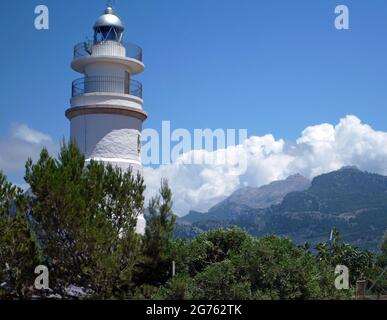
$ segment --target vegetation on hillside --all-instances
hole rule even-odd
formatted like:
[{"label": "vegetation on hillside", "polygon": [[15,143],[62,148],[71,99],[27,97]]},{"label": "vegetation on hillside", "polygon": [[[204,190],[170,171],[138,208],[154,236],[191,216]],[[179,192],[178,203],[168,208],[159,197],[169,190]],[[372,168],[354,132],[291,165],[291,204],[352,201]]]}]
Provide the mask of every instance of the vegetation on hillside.
[{"label": "vegetation on hillside", "polygon": [[[374,293],[379,294],[387,291],[386,277],[382,273],[387,264],[387,238],[377,254],[355,248],[342,242],[337,231],[331,242],[319,244],[313,251],[307,244],[302,246],[296,245],[290,240],[272,235],[257,238],[237,228],[211,230],[191,240],[173,239],[175,217],[172,211],[172,193],[166,180],[161,182],[160,192],[150,202],[148,208],[150,214],[144,237],[135,233],[136,218],[144,209],[144,183],[142,177],[96,162],[87,163],[75,145],[63,145],[57,160],[49,155],[47,150],[43,150],[37,162],[27,161],[25,179],[32,189],[25,193],[7,181],[6,177],[0,173],[0,299],[62,298],[75,298],[69,292],[69,287],[75,287],[82,291],[84,299],[302,299],[349,299],[353,297],[356,280],[367,280]],[[350,271],[350,290],[337,290],[334,285],[335,267],[339,264],[346,265]],[[34,289],[35,268],[39,265],[46,265],[49,271],[49,290]],[[176,275],[171,269],[175,265]]]},{"label": "vegetation on hillside", "polygon": [[[178,220],[175,236],[191,239],[201,233],[213,229],[221,227],[237,226],[258,237],[271,233],[290,238],[299,244],[308,242],[315,246],[328,237],[334,225],[339,229],[345,242],[358,247],[376,252],[380,249],[380,241],[387,226],[387,177],[380,175],[361,171],[353,167],[345,167],[340,170],[321,175],[314,178],[310,187],[306,190],[288,193],[279,204],[260,209],[246,208],[243,201],[237,204],[234,196],[232,205],[227,200],[216,206],[216,216],[212,210],[204,214],[192,213]],[[235,207],[244,214],[236,214]],[[253,203],[254,197],[248,200]]]}]

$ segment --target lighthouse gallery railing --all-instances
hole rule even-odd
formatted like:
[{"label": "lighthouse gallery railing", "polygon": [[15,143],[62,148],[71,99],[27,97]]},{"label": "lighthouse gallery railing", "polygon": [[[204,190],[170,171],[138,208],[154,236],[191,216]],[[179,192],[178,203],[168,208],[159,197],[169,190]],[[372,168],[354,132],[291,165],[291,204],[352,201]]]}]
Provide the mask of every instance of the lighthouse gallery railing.
[{"label": "lighthouse gallery railing", "polygon": [[75,97],[83,94],[99,92],[104,93],[115,93],[132,95],[142,99],[142,84],[138,81],[127,78],[122,77],[110,76],[89,76],[91,77],[86,77],[75,80],[72,84],[72,96]]}]

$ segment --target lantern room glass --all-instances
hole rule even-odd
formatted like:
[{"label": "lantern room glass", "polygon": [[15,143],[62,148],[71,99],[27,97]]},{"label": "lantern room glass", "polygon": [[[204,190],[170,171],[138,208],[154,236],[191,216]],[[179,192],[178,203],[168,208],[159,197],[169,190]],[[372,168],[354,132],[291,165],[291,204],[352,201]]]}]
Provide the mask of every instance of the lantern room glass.
[{"label": "lantern room glass", "polygon": [[102,26],[95,29],[94,38],[94,44],[99,43],[107,41],[113,41],[120,42],[121,44],[123,33],[123,31],[116,27],[110,26]]}]

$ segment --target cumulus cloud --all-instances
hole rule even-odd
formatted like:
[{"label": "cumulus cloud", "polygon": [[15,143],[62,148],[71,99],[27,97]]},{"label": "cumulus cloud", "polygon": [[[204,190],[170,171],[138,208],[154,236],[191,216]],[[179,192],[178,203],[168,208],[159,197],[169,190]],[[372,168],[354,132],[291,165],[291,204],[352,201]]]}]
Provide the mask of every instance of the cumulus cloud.
[{"label": "cumulus cloud", "polygon": [[[147,187],[146,194],[147,199],[156,194],[160,186],[161,178],[167,178],[172,188],[174,197],[174,209],[177,214],[184,215],[190,210],[205,211],[238,189],[245,186],[260,186],[299,173],[309,178],[338,169],[347,165],[354,165],[360,169],[381,174],[387,175],[387,132],[377,131],[354,116],[350,115],[343,118],[336,124],[319,124],[305,128],[295,142],[286,142],[269,134],[261,137],[253,136],[245,140],[242,144],[211,152],[204,150],[192,150],[180,156],[174,163],[154,168],[148,167],[144,168],[144,176]],[[8,135],[0,138],[0,169],[9,176],[18,177],[21,184],[25,162],[28,157],[37,160],[42,147],[47,147],[51,154],[57,154],[58,147],[49,135],[30,128],[25,124],[14,124]],[[188,164],[190,159],[203,157],[214,159],[213,164]],[[228,161],[218,161],[225,157]]]},{"label": "cumulus cloud", "polygon": [[23,176],[25,162],[28,158],[32,158],[33,160],[37,160],[41,150],[44,146],[51,152],[55,154],[58,148],[49,135],[43,133],[36,130],[32,129],[25,124],[12,124],[10,132],[7,136],[0,137],[0,168],[6,175],[19,176]]},{"label": "cumulus cloud", "polygon": [[[354,165],[360,169],[381,174],[387,175],[387,133],[375,130],[355,116],[350,115],[341,119],[337,125],[321,124],[307,127],[295,142],[286,142],[282,139],[276,140],[271,134],[260,137],[253,136],[249,138],[240,145],[229,147],[225,150],[218,150],[211,153],[204,150],[194,150],[184,154],[174,163],[156,168],[145,168],[144,173],[147,189],[148,198],[157,192],[161,178],[168,178],[174,194],[175,212],[180,215],[186,214],[190,210],[206,211],[212,206],[229,195],[234,191],[244,186],[260,186],[279,179],[283,179],[293,174],[299,173],[309,178],[338,169],[347,165]],[[243,170],[236,174],[234,161],[211,164],[187,164],[187,159],[203,154],[216,157],[227,151],[228,159],[244,159],[246,165]]]}]

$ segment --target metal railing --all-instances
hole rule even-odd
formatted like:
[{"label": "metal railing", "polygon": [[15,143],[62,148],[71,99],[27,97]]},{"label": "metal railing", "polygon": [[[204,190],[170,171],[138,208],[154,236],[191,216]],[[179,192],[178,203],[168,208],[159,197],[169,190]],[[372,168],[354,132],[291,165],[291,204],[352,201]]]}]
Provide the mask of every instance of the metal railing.
[{"label": "metal railing", "polygon": [[125,56],[142,62],[142,48],[134,44],[130,43],[122,43],[114,41],[110,41],[95,43],[92,41],[88,41],[82,42],[74,46],[74,59],[90,56],[93,54],[93,49],[103,46],[107,47],[111,50],[111,54],[106,54],[115,56],[117,51],[118,53],[125,52]]},{"label": "metal railing", "polygon": [[86,77],[75,80],[72,84],[72,96],[75,97],[83,94],[99,92],[104,93],[115,93],[131,95],[135,96],[142,99],[142,85],[139,81],[133,80],[128,77],[104,76],[93,76],[89,77]]}]

